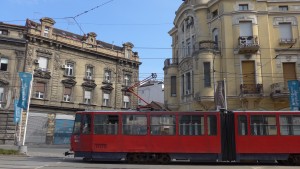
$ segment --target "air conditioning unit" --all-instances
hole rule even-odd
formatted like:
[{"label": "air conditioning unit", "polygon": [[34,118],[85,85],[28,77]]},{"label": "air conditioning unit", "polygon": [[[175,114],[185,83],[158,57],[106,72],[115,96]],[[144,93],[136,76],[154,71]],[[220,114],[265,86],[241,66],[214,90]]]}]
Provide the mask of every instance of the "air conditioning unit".
[{"label": "air conditioning unit", "polygon": [[66,69],[67,66],[65,65],[61,65],[62,70],[63,69]]},{"label": "air conditioning unit", "polygon": [[39,60],[37,59],[35,59],[34,62],[35,64],[39,64]]}]

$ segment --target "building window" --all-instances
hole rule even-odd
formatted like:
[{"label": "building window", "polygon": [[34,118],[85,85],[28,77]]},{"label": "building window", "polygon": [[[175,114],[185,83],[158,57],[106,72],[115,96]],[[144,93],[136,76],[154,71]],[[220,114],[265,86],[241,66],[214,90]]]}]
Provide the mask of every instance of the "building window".
[{"label": "building window", "polygon": [[248,21],[241,21],[243,22],[239,22],[240,30],[240,36],[242,37],[246,37],[253,36],[253,33],[252,22]]},{"label": "building window", "polygon": [[69,63],[66,64],[65,71],[65,75],[68,76],[74,76],[74,63],[67,62]]},{"label": "building window", "polygon": [[283,135],[300,135],[300,116],[294,115],[282,115],[284,116],[280,116],[279,121],[280,119],[280,134]]},{"label": "building window", "polygon": [[186,95],[191,94],[191,73],[189,72],[187,73],[186,74],[186,94],[185,92]]},{"label": "building window", "polygon": [[0,30],[0,35],[8,35],[8,30]]},{"label": "building window", "polygon": [[126,50],[125,57],[125,58],[129,59],[130,58],[130,54],[131,50]]},{"label": "building window", "polygon": [[177,89],[176,81],[177,82],[176,76],[171,76],[171,96],[176,97],[177,95],[176,91]]},{"label": "building window", "polygon": [[47,71],[48,65],[48,58],[44,57],[39,57],[38,60],[38,65],[39,69],[43,71]]},{"label": "building window", "polygon": [[86,77],[88,80],[92,80],[93,74],[93,67],[89,66],[86,68]]},{"label": "building window", "polygon": [[8,65],[8,59],[6,58],[0,58],[0,70],[3,71],[7,71]]},{"label": "building window", "polygon": [[1,104],[4,100],[4,88],[2,87],[0,87],[0,102]]},{"label": "building window", "polygon": [[213,36],[213,40],[215,43],[217,48],[218,46],[218,29],[213,29],[213,33],[212,31]]},{"label": "building window", "polygon": [[279,6],[279,11],[288,11],[288,6]]},{"label": "building window", "polygon": [[89,90],[85,90],[84,93],[84,103],[87,104],[91,104],[91,95],[93,93]]},{"label": "building window", "polygon": [[175,116],[171,115],[160,115],[162,116],[154,115],[156,116],[152,115],[151,118],[150,127],[151,135],[175,135],[176,133]]},{"label": "building window", "polygon": [[184,73],[181,77],[181,82],[182,86],[181,87],[182,95],[185,95],[185,80]]},{"label": "building window", "polygon": [[179,134],[182,135],[204,135],[204,116],[196,115],[183,115],[185,116],[181,116],[179,122]]},{"label": "building window", "polygon": [[266,115],[253,115],[249,118],[251,118],[250,125],[251,131],[251,135],[277,135],[276,118],[276,116]]},{"label": "building window", "polygon": [[37,82],[35,88],[36,89],[35,92],[35,98],[40,99],[44,99],[45,97],[45,83]]},{"label": "building window", "polygon": [[249,10],[248,5],[249,4],[239,4],[239,10],[241,11],[245,11]]},{"label": "building window", "polygon": [[64,90],[64,96],[63,101],[68,102],[70,102],[71,101],[71,97],[72,89],[71,87],[65,87]]},{"label": "building window", "polygon": [[190,56],[191,54],[191,48],[192,50],[190,39],[187,39],[187,50],[186,48],[187,52],[187,56]]},{"label": "building window", "polygon": [[128,109],[129,109],[130,105],[129,102],[130,104],[130,100],[129,96],[125,96],[127,95],[123,96],[123,108]]},{"label": "building window", "polygon": [[291,41],[293,39],[292,32],[292,28],[291,23],[281,23],[279,24],[280,36],[280,41]]},{"label": "building window", "polygon": [[103,101],[102,105],[105,106],[110,106],[110,94],[108,93],[103,93]]},{"label": "building window", "polygon": [[111,71],[109,70],[105,70],[104,76],[104,80],[105,82],[110,83],[111,81]]},{"label": "building window", "polygon": [[204,87],[211,87],[211,77],[210,66],[210,62],[204,62]]},{"label": "building window", "polygon": [[125,74],[124,77],[124,85],[126,86],[130,86],[131,84],[131,75],[127,74]]},{"label": "building window", "polygon": [[218,10],[216,10],[212,12],[212,17],[214,18],[218,16]]},{"label": "building window", "polygon": [[44,29],[44,36],[47,37],[49,36],[49,32],[50,28],[46,26]]}]

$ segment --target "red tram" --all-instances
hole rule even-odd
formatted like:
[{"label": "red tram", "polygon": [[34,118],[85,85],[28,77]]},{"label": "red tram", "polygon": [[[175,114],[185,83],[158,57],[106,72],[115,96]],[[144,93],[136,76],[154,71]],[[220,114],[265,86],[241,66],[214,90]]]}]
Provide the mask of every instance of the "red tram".
[{"label": "red tram", "polygon": [[83,157],[84,159],[110,161],[127,161],[131,163],[140,162],[151,162],[168,163],[172,161],[189,161],[193,162],[204,161],[231,161],[254,160],[276,160],[283,163],[300,164],[300,112],[283,112],[271,111],[267,112],[263,111],[259,112],[192,112],[123,112],[86,111],[76,113],[74,129],[71,139],[71,149],[74,153],[74,157]]}]

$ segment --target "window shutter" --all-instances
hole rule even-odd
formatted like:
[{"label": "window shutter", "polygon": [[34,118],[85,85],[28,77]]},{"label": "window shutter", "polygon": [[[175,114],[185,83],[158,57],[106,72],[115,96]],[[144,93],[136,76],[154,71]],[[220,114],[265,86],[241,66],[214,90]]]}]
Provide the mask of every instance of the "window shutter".
[{"label": "window shutter", "polygon": [[39,61],[38,59],[39,64],[39,68],[42,68],[47,69],[47,65],[48,59],[44,57],[39,57]]},{"label": "window shutter", "polygon": [[252,30],[252,22],[240,22],[240,36],[251,36],[253,35]]},{"label": "window shutter", "polygon": [[90,99],[91,97],[91,91],[85,91],[85,97],[86,99]]},{"label": "window shutter", "polygon": [[104,99],[109,99],[109,94],[108,93],[104,93],[103,96]]},{"label": "window shutter", "polygon": [[39,92],[44,93],[45,91],[45,84],[43,83],[36,83],[36,91]]},{"label": "window shutter", "polygon": [[71,88],[67,87],[66,87],[64,91],[64,94],[67,95],[71,95]]},{"label": "window shutter", "polygon": [[129,96],[124,96],[124,102],[129,102]]},{"label": "window shutter", "polygon": [[280,34],[281,39],[288,39],[288,40],[292,39],[291,24],[289,23],[281,23],[283,24],[279,24]]}]

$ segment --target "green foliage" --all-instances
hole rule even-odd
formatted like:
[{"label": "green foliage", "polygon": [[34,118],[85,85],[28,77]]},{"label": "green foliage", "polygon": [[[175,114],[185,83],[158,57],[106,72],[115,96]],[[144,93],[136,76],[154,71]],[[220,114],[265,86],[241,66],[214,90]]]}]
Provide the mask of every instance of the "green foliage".
[{"label": "green foliage", "polygon": [[20,153],[16,150],[12,150],[0,149],[0,155],[17,155]]}]

